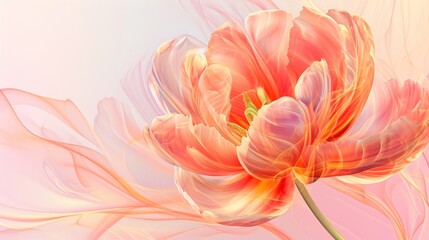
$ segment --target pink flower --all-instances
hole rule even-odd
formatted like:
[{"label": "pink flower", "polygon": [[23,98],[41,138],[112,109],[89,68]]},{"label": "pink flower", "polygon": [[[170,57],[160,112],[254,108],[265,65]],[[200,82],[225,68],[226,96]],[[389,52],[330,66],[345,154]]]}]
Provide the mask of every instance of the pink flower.
[{"label": "pink flower", "polygon": [[429,93],[415,82],[407,81],[402,85],[396,80],[373,84],[374,74],[374,53],[372,36],[368,25],[359,17],[343,12],[332,10],[324,14],[305,8],[297,18],[281,10],[260,11],[247,17],[244,29],[237,24],[227,23],[216,29],[212,34],[207,47],[188,37],[181,37],[163,45],[154,56],[151,74],[151,90],[156,98],[155,102],[165,109],[165,115],[154,119],[151,127],[146,129],[144,133],[146,140],[155,152],[166,161],[177,166],[176,173],[177,186],[188,203],[208,219],[222,224],[247,226],[259,224],[283,214],[289,207],[293,198],[295,178],[304,183],[311,183],[322,177],[340,177],[344,181],[359,183],[368,183],[382,180],[401,170],[420,155],[429,141]]}]

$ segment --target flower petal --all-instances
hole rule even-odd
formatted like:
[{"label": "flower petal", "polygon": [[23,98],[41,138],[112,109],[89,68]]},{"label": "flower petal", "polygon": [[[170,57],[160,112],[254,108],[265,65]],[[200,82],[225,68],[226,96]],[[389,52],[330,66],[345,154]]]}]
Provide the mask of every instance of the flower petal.
[{"label": "flower petal", "polygon": [[[231,107],[230,95],[232,82],[229,68],[216,64],[212,64],[207,67],[202,74],[195,89],[194,100],[196,104],[200,122],[208,126],[213,127],[224,137],[228,140],[237,145],[241,142],[241,135],[229,127],[227,119],[230,113]],[[194,124],[199,122],[193,119]]]},{"label": "flower petal", "polygon": [[244,226],[250,226],[257,225],[270,220],[284,213],[290,205],[294,195],[294,183],[292,175],[290,174],[279,180],[259,180],[245,173],[237,175],[225,177],[209,177],[191,173],[181,169],[176,172],[176,178],[179,189],[191,206],[201,213],[204,217],[225,225]]},{"label": "flower petal", "polygon": [[200,74],[204,69],[206,65],[205,59],[197,50],[203,46],[194,39],[187,36],[175,39],[162,45],[154,55],[152,69],[149,75],[149,86],[151,93],[156,99],[158,104],[168,112],[175,112],[195,115],[194,105],[192,95],[192,86],[197,80]]},{"label": "flower petal", "polygon": [[316,112],[322,108],[322,101],[327,97],[330,92],[331,88],[331,82],[326,61],[324,60],[317,62],[313,62],[308,69],[306,69],[300,77],[297,83],[295,90],[295,94],[296,98],[309,106]]},{"label": "flower petal", "polygon": [[[344,136],[337,141],[308,147],[305,152],[306,162],[314,164],[318,160],[315,169],[320,169],[314,178],[320,177],[339,176],[354,174],[343,178],[349,181],[362,183],[382,180],[401,170],[420,155],[429,142],[429,93],[417,84],[408,80],[402,87],[396,80],[390,80],[383,87],[375,88],[363,112],[358,120],[357,125]],[[308,179],[312,181],[316,179]]]},{"label": "flower petal", "polygon": [[245,20],[246,29],[254,46],[256,51],[264,63],[270,71],[276,82],[276,86],[282,96],[293,96],[294,83],[290,83],[287,71],[287,66],[289,62],[288,58],[288,54],[290,30],[293,24],[293,16],[285,11],[277,10],[271,10],[269,11],[262,11],[249,15]]},{"label": "flower petal", "polygon": [[309,121],[306,110],[299,102],[289,97],[283,97],[261,108],[258,112],[258,114],[254,119],[248,131],[248,136],[242,139],[242,144],[237,149],[238,155],[241,163],[246,170],[252,175],[258,178],[265,179],[271,179],[276,177],[287,175],[296,162],[300,157],[301,151],[308,140],[309,136]]},{"label": "flower petal", "polygon": [[363,19],[357,16],[352,16],[346,12],[331,10],[327,13],[337,22],[341,28],[345,43],[345,51],[348,53],[344,55],[346,66],[346,74],[343,81],[345,87],[343,92],[333,101],[331,109],[333,113],[331,123],[336,120],[336,127],[331,134],[331,138],[336,138],[347,132],[358,118],[365,104],[370,93],[374,77],[374,56],[373,41],[369,26]]},{"label": "flower petal", "polygon": [[201,124],[193,125],[192,119],[183,115],[168,115],[156,118],[153,122],[151,128],[146,128],[145,135],[147,141],[166,161],[181,167],[187,170],[207,175],[227,175],[243,171],[237,157],[235,145],[224,138],[220,134],[215,128],[206,126]]},{"label": "flower petal", "polygon": [[358,117],[368,97],[372,83],[374,74],[373,45],[372,36],[366,23],[360,17],[354,17],[342,12],[331,11],[330,16],[305,8],[298,17],[294,20],[294,26],[291,31],[290,39],[289,56],[290,63],[288,67],[290,78],[297,78],[315,61],[319,61],[325,59],[329,68],[332,90],[330,120],[327,131],[324,138],[333,139],[338,138],[349,130]]},{"label": "flower petal", "polygon": [[342,79],[345,69],[343,52],[343,39],[340,28],[333,19],[322,13],[317,12],[305,7],[298,17],[294,19],[294,24],[290,33],[290,42],[288,54],[289,59],[289,63],[288,67],[290,76],[298,79],[305,70],[315,61],[326,60],[329,67],[332,80],[332,86],[333,90],[340,89],[343,87]]},{"label": "flower petal", "polygon": [[229,115],[230,107],[231,77],[230,72],[228,68],[218,64],[214,64],[207,67],[203,73],[198,84],[198,94],[196,100],[201,117],[204,121],[204,123],[211,126],[216,125],[218,115]]},{"label": "flower petal", "polygon": [[330,108],[331,98],[331,79],[328,70],[327,62],[323,60],[318,62],[313,62],[310,66],[300,77],[295,88],[295,95],[298,100],[306,104],[308,108],[312,113],[312,139],[317,141],[324,140],[323,135],[330,131],[330,127],[327,123],[329,122],[331,110]]},{"label": "flower petal", "polygon": [[206,53],[205,53],[208,65],[215,64],[219,64],[229,68],[232,77],[231,98],[239,100],[239,103],[232,102],[231,121],[238,124],[244,124],[241,120],[245,120],[243,104],[238,104],[242,101],[242,93],[248,91],[254,90],[259,87],[263,87],[270,99],[276,99],[277,94],[274,80],[267,69],[255,53],[247,37],[239,27],[230,23],[226,23],[213,32],[210,39]]}]

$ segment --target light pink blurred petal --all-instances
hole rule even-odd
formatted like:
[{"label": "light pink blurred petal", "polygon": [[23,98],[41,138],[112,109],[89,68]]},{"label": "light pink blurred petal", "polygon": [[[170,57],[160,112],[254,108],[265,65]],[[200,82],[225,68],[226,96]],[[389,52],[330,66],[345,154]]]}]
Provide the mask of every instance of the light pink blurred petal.
[{"label": "light pink blurred petal", "polygon": [[[129,108],[122,103],[115,99],[109,98],[101,101],[98,105],[98,113],[95,120],[95,131],[99,140],[99,144],[108,161],[102,164],[113,169],[124,178],[127,182],[139,184],[136,186],[141,186],[153,188],[161,188],[167,191],[167,187],[175,187],[174,182],[174,168],[167,164],[148,147],[143,136],[143,124],[134,116]],[[153,175],[154,171],[158,174]]]},{"label": "light pink blurred petal", "polygon": [[179,0],[183,5],[185,9],[189,10],[197,14],[197,22],[202,28],[204,32],[209,34],[213,32],[218,26],[226,22],[242,23],[248,15],[257,11],[271,9],[278,9],[277,5],[271,0],[252,0],[230,1],[202,0]]},{"label": "light pink blurred petal", "polygon": [[[89,148],[48,139],[30,133],[21,123],[29,120],[22,121],[15,113],[10,103],[15,101],[15,94],[8,93],[8,99],[1,91],[0,96],[0,108],[2,119],[0,126],[1,131],[0,140],[1,144],[0,151],[2,166],[8,166],[2,168],[0,189],[4,194],[0,199],[1,216],[8,221],[6,226],[29,227],[78,213],[138,204],[138,200],[127,194],[126,185],[121,184],[120,179],[117,175],[105,167],[99,164],[103,156]],[[67,117],[68,122],[72,122],[82,117],[76,108],[65,108],[70,103],[64,102],[63,116],[73,113]],[[36,96],[16,90],[18,99],[27,98],[36,98]],[[39,97],[35,104],[45,103],[44,107],[38,106],[44,109],[49,109],[48,99]],[[53,110],[44,115],[59,113]]]},{"label": "light pink blurred petal", "polygon": [[[29,125],[34,132],[42,133],[41,129],[55,129],[57,125],[51,125],[53,117],[64,116],[59,122],[72,123],[83,118],[79,111],[68,102],[56,101],[57,108],[50,108],[51,100],[15,90],[9,91],[7,97],[0,91],[0,113],[2,117],[0,124],[0,150],[1,172],[0,191],[4,193],[0,199],[0,224],[9,229],[0,232],[0,236],[8,238],[15,235],[24,238],[31,236],[31,239],[58,239],[61,233],[73,232],[72,236],[93,239],[97,238],[107,231],[123,216],[139,213],[153,214],[153,217],[164,219],[179,219],[203,221],[200,216],[193,213],[186,203],[173,188],[165,190],[161,197],[159,190],[138,184],[150,184],[149,180],[129,177],[121,164],[127,156],[119,156],[113,151],[106,151],[108,158],[93,149],[98,147],[89,142],[85,143],[91,147],[65,142],[70,139],[75,143],[74,135],[81,136],[72,128],[61,128],[61,135],[49,133],[47,137],[31,133],[25,128]],[[41,124],[33,122],[22,112],[17,115],[15,109],[36,107],[47,111],[30,115],[34,119],[45,119],[50,120]],[[114,101],[103,102],[100,115],[105,117],[106,112],[119,114],[121,109]],[[109,130],[106,125],[121,115],[115,115],[97,122],[102,125],[100,130],[105,130],[107,135],[112,134],[107,131],[122,130],[116,126]],[[128,119],[126,126],[133,134],[137,133],[132,119]],[[140,161],[149,163],[152,159],[148,159],[151,155],[140,155]],[[127,132],[123,130],[116,133],[125,140]],[[115,139],[101,139],[105,147],[112,147],[106,144]],[[22,98],[35,100],[23,103]],[[85,136],[90,136],[92,132],[85,132]],[[171,229],[170,233],[174,233],[178,229]],[[20,105],[10,105],[19,101]],[[124,149],[129,154],[130,149]],[[148,219],[142,218],[143,222]]]},{"label": "light pink blurred petal", "polygon": [[209,127],[201,124],[193,125],[191,118],[181,115],[168,115],[156,118],[153,122],[151,128],[146,131],[148,143],[152,145],[153,149],[163,156],[164,160],[171,163],[193,172],[209,175],[227,175],[236,173],[243,170],[237,158],[235,145],[230,142],[226,139],[213,127]]},{"label": "light pink blurred petal", "polygon": [[242,145],[237,148],[237,152],[241,163],[246,170],[253,176],[264,179],[270,179],[277,177],[281,177],[290,174],[290,171],[300,157],[301,150],[309,140],[310,135],[309,122],[309,117],[305,106],[290,97],[283,97],[263,107],[258,111],[258,115],[254,118],[248,131],[247,137],[243,138]]},{"label": "light pink blurred petal", "polygon": [[[12,106],[15,112],[28,130],[32,133],[41,137],[50,138],[56,138],[56,140],[70,141],[70,143],[83,143],[83,142],[95,144],[96,142],[92,129],[88,122],[80,112],[74,103],[69,100],[62,101],[39,96],[27,92],[14,89],[2,89],[2,92]],[[38,126],[39,123],[43,125],[42,127]],[[66,131],[66,135],[61,134]],[[56,136],[51,136],[52,134]]]},{"label": "light pink blurred petal", "polygon": [[[154,55],[151,68],[148,76],[141,75],[141,69],[136,69],[130,74],[129,79],[125,84],[125,88],[132,100],[144,118],[148,112],[144,109],[148,107],[142,104],[148,104],[160,115],[172,112],[177,112],[187,114],[193,113],[194,109],[194,105],[192,99],[192,82],[196,80],[191,78],[196,77],[195,73],[202,72],[197,70],[186,68],[189,61],[193,62],[197,61],[201,62],[200,67],[204,68],[205,60],[200,58],[195,58],[195,51],[204,46],[196,40],[188,36],[183,36],[165,43],[161,46]],[[147,99],[148,102],[142,101]],[[153,113],[148,114],[153,115]]]},{"label": "light pink blurred petal", "polygon": [[178,187],[191,206],[206,218],[219,223],[227,225],[242,226],[250,226],[260,224],[278,216],[284,213],[290,205],[294,195],[294,183],[292,175],[290,174],[279,180],[259,180],[245,173],[237,175],[229,176],[212,177],[195,174],[178,168],[176,175]]},{"label": "light pink blurred petal", "polygon": [[[388,222],[393,227],[389,232],[396,234],[398,239],[426,239],[428,236],[428,225],[429,227],[428,216],[429,212],[427,199],[428,182],[423,176],[427,176],[428,172],[428,165],[427,160],[422,158],[411,164],[409,168],[399,174],[395,175],[384,181],[373,184],[364,184],[348,183],[334,179],[324,180],[329,186],[337,191],[342,192],[355,199],[359,202],[373,208],[385,216],[378,218],[380,223]],[[349,227],[353,230],[353,225]],[[353,205],[359,206],[358,203]],[[356,234],[360,234],[356,230]]]},{"label": "light pink blurred petal", "polygon": [[[428,235],[429,218],[428,213],[427,194],[421,195],[422,190],[427,192],[428,180],[421,177],[429,174],[427,162],[422,158],[413,163],[403,171],[382,182],[371,184],[346,183],[332,178],[325,178],[306,186],[309,192],[316,203],[323,213],[341,234],[347,239],[355,240],[366,239],[426,239]],[[294,239],[332,239],[316,219],[299,195],[285,214],[270,222],[285,231]]]}]

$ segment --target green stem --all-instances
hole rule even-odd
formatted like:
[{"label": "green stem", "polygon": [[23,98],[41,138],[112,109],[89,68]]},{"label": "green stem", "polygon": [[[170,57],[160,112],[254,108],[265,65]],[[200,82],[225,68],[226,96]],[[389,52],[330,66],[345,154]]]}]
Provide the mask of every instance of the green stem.
[{"label": "green stem", "polygon": [[311,197],[304,184],[302,183],[297,179],[296,178],[295,183],[300,193],[308,206],[312,212],[318,220],[322,225],[329,233],[335,240],[344,240],[344,238],[334,227],[323,214],[317,206]]}]

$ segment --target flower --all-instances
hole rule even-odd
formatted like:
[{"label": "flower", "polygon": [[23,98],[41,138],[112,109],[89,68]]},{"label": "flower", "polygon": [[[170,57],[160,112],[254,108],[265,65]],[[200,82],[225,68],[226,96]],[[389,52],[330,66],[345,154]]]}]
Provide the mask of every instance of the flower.
[{"label": "flower", "polygon": [[165,110],[166,114],[153,120],[151,127],[147,127],[144,132],[145,138],[154,151],[166,161],[177,166],[175,175],[178,188],[187,202],[205,217],[221,224],[248,226],[260,224],[284,213],[291,204],[294,193],[294,180],[309,184],[320,178],[337,177],[344,181],[358,183],[369,183],[383,180],[402,169],[419,156],[429,142],[429,93],[412,80],[401,84],[396,80],[374,82],[374,53],[372,35],[368,26],[363,19],[345,12],[331,10],[326,14],[305,8],[297,18],[281,10],[260,11],[246,17],[244,29],[239,24],[227,23],[220,26],[212,34],[205,51],[203,44],[189,37],[182,37],[162,45],[155,55],[151,72],[151,89],[157,103]]}]

